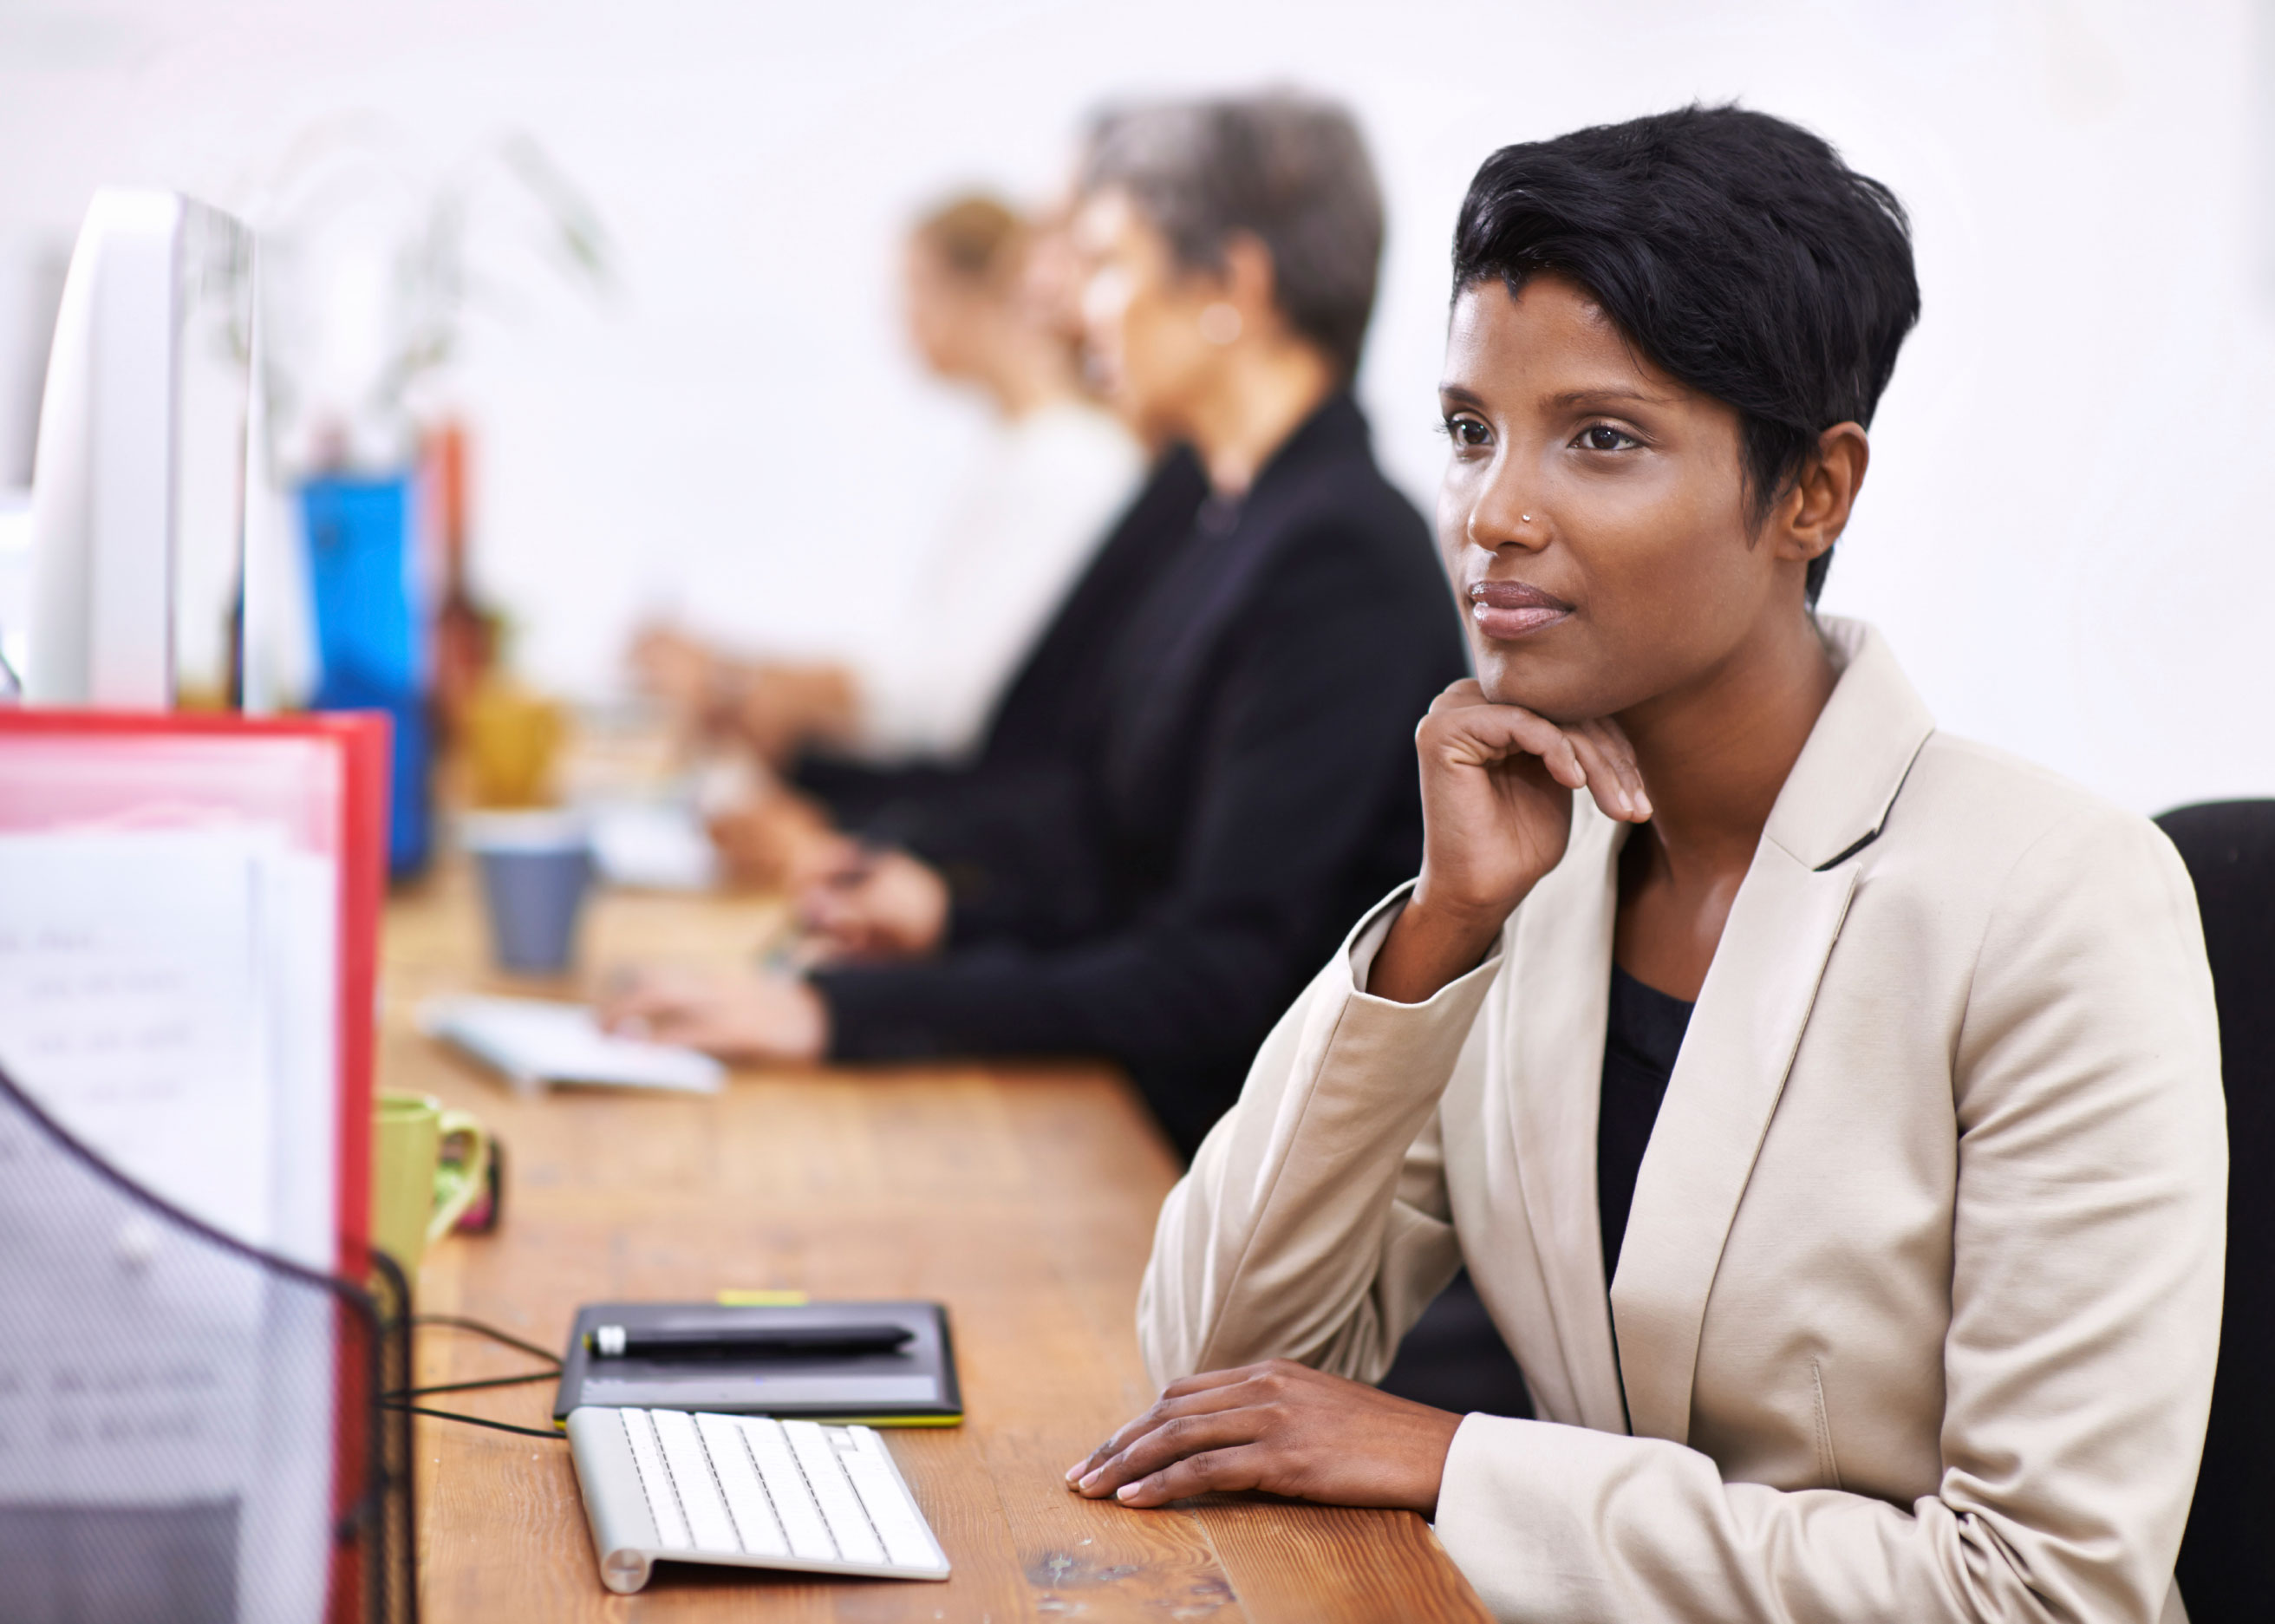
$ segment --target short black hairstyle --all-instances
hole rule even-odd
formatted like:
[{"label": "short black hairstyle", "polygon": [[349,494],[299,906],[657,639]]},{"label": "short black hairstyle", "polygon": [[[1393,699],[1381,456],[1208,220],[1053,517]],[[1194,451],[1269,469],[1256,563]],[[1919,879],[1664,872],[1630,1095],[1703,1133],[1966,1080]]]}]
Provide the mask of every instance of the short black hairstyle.
[{"label": "short black hairstyle", "polygon": [[[1733,105],[1691,107],[1500,149],[1480,166],[1462,206],[1453,248],[1455,296],[1493,276],[1515,293],[1532,275],[1558,272],[1584,288],[1641,354],[1674,378],[1735,408],[1742,418],[1744,470],[1757,520],[1806,463],[1824,429],[1848,419],[1867,427],[1921,306],[1906,212],[1888,187],[1848,168],[1828,142],[1788,121]],[[1830,550],[1809,564],[1806,592],[1813,608],[1830,563]]]},{"label": "short black hairstyle", "polygon": [[1283,89],[1251,95],[1155,102],[1111,108],[1094,117],[1077,186],[1085,194],[1120,187],[1164,235],[1177,262],[1185,268],[1221,271],[1229,240],[1243,231],[1260,239],[1272,257],[1276,305],[1291,327],[1322,352],[1347,382],[1357,371],[1375,298],[1385,229],[1383,200],[1364,139],[1353,114],[1336,102]]}]

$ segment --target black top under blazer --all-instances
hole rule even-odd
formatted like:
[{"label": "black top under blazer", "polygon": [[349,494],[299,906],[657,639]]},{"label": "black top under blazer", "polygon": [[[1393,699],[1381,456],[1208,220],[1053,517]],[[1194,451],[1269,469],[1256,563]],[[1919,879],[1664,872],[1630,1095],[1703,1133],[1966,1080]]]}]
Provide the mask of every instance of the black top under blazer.
[{"label": "black top under blazer", "polygon": [[1291,435],[1239,502],[1206,495],[1189,454],[1165,462],[1084,579],[1007,697],[978,767],[964,773],[809,778],[879,838],[901,842],[948,875],[954,898],[949,943],[933,960],[824,969],[812,978],[831,1009],[834,1057],[853,1061],[952,1054],[1086,1054],[1127,1067],[1174,1140],[1188,1153],[1236,1097],[1262,1036],[1365,909],[1419,866],[1422,821],[1412,732],[1434,696],[1465,670],[1458,617],[1423,519],[1375,466],[1365,419],[1349,395],[1336,395]]}]

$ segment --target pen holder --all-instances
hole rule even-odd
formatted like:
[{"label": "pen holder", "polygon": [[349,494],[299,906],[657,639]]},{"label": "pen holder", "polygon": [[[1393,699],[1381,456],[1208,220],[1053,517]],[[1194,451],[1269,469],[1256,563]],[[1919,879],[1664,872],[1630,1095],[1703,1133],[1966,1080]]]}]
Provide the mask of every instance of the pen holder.
[{"label": "pen holder", "polygon": [[577,928],[593,873],[588,836],[583,821],[561,813],[536,812],[478,815],[467,819],[464,843],[476,858],[486,902],[495,956],[500,969],[520,974],[555,975],[567,971],[573,958]]}]

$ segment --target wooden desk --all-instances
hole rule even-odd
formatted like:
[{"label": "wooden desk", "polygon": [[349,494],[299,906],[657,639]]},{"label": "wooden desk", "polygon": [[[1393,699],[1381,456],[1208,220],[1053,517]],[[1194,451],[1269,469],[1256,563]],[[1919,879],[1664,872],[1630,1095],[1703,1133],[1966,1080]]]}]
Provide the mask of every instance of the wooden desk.
[{"label": "wooden desk", "polygon": [[[1159,1203],[1175,1176],[1172,1158],[1124,1082],[1102,1067],[951,1067],[741,1074],[716,1098],[571,1091],[525,1100],[418,1037],[411,1017],[425,994],[489,985],[472,888],[459,874],[391,906],[384,958],[382,1086],[431,1092],[479,1112],[508,1147],[506,1222],[493,1237],[455,1237],[430,1252],[419,1287],[422,1311],[468,1314],[557,1348],[579,1302],[616,1298],[702,1299],[727,1288],[796,1288],[820,1296],[938,1298],[951,1312],[969,1420],[962,1428],[889,1433],[894,1452],[956,1568],[946,1584],[821,1579],[667,1566],[639,1597],[612,1597],[601,1588],[565,1446],[434,1420],[417,1423],[422,1597],[429,1624],[586,1620],[1208,1620],[1212,1624],[1485,1619],[1482,1608],[1419,1517],[1231,1499],[1139,1513],[1069,1495],[1060,1473],[1153,1397],[1137,1349],[1131,1314]],[[588,921],[588,957],[699,957],[744,951],[769,922],[761,904],[610,895]],[[420,1333],[420,1381],[466,1380],[516,1369],[514,1354],[453,1331]],[[548,1425],[552,1387],[549,1383],[429,1401],[531,1425]]]}]

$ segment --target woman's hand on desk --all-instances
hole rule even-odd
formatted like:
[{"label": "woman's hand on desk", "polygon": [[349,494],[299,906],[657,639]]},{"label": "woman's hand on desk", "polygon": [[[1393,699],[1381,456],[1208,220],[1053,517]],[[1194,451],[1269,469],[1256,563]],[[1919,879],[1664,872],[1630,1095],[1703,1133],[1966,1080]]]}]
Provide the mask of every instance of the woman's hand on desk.
[{"label": "woman's hand on desk", "polygon": [[699,714],[708,700],[717,672],[718,662],[707,646],[673,626],[660,623],[645,626],[636,633],[628,654],[628,662],[639,684],[646,691],[687,714]]},{"label": "woman's hand on desk", "polygon": [[820,742],[844,743],[857,729],[859,705],[855,679],[845,668],[826,664],[795,664],[775,662],[749,667],[726,706],[735,729],[761,760],[775,769],[783,768],[805,746]]},{"label": "woman's hand on desk", "polygon": [[730,1061],[816,1061],[828,1053],[828,1010],[818,993],[804,980],[753,970],[720,972],[649,967],[624,971],[612,978],[598,1010],[602,1026],[616,1035],[695,1048]]},{"label": "woman's hand on desk", "polygon": [[946,938],[950,904],[949,888],[937,871],[903,850],[871,849],[846,840],[833,862],[816,872],[797,895],[799,922],[837,960],[902,960],[925,956],[935,951]]},{"label": "woman's hand on desk", "polygon": [[846,840],[833,828],[825,812],[806,797],[775,788],[742,804],[710,816],[707,831],[733,881],[746,888],[765,890],[799,888],[808,875],[826,866],[834,850]]},{"label": "woman's hand on desk", "polygon": [[1447,1454],[1462,1417],[1282,1359],[1196,1375],[1170,1385],[1153,1406],[1066,1474],[1070,1486],[1084,1495],[1145,1508],[1203,1492],[1258,1490],[1327,1504],[1400,1507],[1433,1515]]},{"label": "woman's hand on desk", "polygon": [[1421,1002],[1478,963],[1512,911],[1563,855],[1571,828],[1572,790],[1586,787],[1603,812],[1616,820],[1645,822],[1651,812],[1630,745],[1617,724],[1607,718],[1563,727],[1516,706],[1490,702],[1475,679],[1462,679],[1440,694],[1417,732],[1425,820],[1425,855],[1417,886],[1373,963],[1368,991],[1399,1002]]}]

